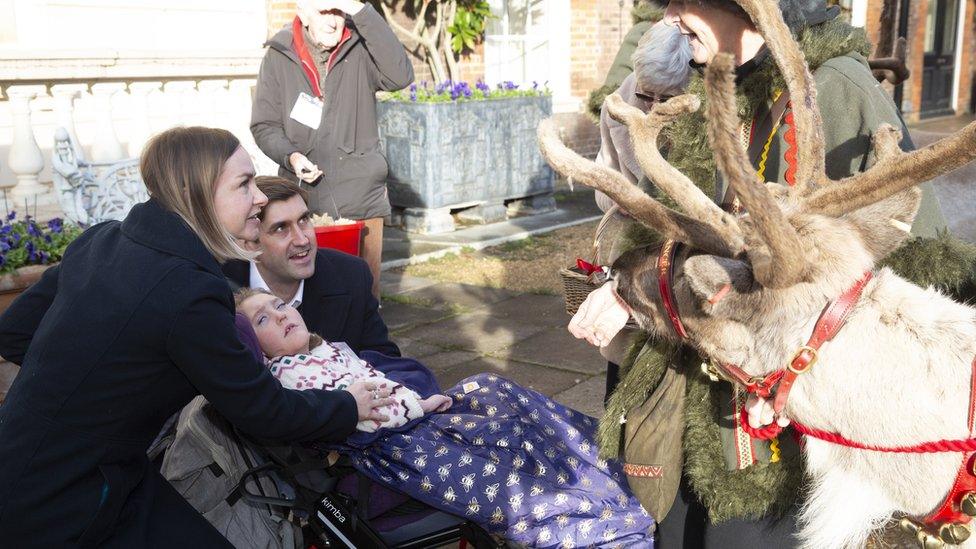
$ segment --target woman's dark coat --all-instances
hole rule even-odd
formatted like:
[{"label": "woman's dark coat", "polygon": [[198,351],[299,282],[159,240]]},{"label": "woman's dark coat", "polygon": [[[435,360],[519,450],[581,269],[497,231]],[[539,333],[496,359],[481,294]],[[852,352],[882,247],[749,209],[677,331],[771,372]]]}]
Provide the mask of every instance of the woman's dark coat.
[{"label": "woman's dark coat", "polygon": [[276,440],[343,439],[354,430],[358,416],[355,401],[349,392],[286,391],[239,341],[234,327],[232,294],[217,262],[186,224],[152,200],[136,206],[123,222],[111,222],[92,227],[70,246],[60,266],[49,269],[40,281],[17,300],[0,319],[0,355],[22,367],[0,412],[0,544],[7,547],[116,546],[214,547],[226,542],[167,484],[149,462],[145,452],[166,419],[200,393],[235,426],[257,437]]}]

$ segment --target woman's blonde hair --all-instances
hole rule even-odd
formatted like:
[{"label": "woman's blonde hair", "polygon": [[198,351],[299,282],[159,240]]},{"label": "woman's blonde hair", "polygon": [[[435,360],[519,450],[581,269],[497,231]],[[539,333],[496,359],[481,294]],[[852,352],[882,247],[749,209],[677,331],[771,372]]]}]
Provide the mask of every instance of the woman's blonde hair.
[{"label": "woman's blonde hair", "polygon": [[259,254],[241,248],[236,239],[220,223],[216,213],[214,202],[215,187],[224,165],[240,146],[239,140],[227,130],[202,127],[175,127],[152,137],[141,152],[140,170],[150,196],[166,209],[179,215],[200,239],[211,254],[221,263],[234,259],[251,260]]},{"label": "woman's blonde hair", "polygon": [[[243,313],[242,306],[244,302],[252,297],[259,295],[274,295],[269,291],[262,288],[242,287],[234,293],[234,299],[236,312]],[[316,348],[324,342],[324,338],[314,332],[309,332],[309,350]]]}]

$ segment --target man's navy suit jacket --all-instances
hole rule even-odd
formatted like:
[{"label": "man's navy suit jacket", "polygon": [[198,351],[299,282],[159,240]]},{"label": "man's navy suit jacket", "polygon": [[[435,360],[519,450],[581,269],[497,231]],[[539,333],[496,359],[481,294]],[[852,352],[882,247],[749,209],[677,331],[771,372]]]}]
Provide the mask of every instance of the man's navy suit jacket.
[{"label": "man's navy suit jacket", "polygon": [[[388,356],[400,357],[400,350],[389,338],[388,329],[379,314],[377,300],[371,295],[372,278],[367,264],[361,258],[329,249],[319,249],[316,254],[314,275],[305,281],[303,297],[299,310],[309,330],[318,334],[328,341],[341,341],[346,343],[357,353],[367,350],[376,351]],[[230,261],[223,266],[223,272],[231,281],[241,287],[249,285],[250,265],[242,261]]]}]

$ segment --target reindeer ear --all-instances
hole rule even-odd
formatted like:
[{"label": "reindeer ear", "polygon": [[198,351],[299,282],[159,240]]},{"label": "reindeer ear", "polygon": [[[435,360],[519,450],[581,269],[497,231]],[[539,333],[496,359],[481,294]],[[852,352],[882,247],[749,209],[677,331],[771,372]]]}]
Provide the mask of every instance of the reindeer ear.
[{"label": "reindeer ear", "polygon": [[917,186],[875,203],[847,214],[843,217],[854,225],[860,233],[863,242],[875,261],[879,261],[901,246],[910,235],[910,230],[921,201],[921,191]]},{"label": "reindeer ear", "polygon": [[722,311],[735,304],[739,297],[755,288],[755,281],[750,267],[746,262],[712,255],[697,255],[687,259],[684,264],[684,279],[702,311],[710,316],[720,315]]}]

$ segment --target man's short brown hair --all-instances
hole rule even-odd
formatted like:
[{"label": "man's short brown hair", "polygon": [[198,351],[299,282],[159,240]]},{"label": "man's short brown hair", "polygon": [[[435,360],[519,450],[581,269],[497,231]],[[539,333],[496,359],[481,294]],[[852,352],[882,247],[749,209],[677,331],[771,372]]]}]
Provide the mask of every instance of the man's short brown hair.
[{"label": "man's short brown hair", "polygon": [[[269,205],[274,202],[287,200],[297,195],[301,197],[306,206],[308,205],[308,194],[306,190],[301,188],[298,184],[288,179],[277,176],[257,176],[255,180],[256,185],[267,197]],[[263,221],[264,208],[258,218]]]}]

